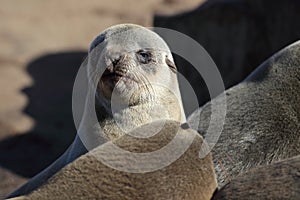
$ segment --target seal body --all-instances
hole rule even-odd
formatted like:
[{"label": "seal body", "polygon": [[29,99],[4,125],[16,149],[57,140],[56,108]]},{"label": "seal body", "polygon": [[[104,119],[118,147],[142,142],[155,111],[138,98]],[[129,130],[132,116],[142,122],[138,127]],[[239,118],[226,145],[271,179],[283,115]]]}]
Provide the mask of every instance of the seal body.
[{"label": "seal body", "polygon": [[[132,173],[115,169],[104,164],[98,159],[100,155],[107,154],[110,161],[117,166],[124,166],[128,172],[138,160],[133,157],[130,159],[124,159],[121,154],[116,153],[109,148],[107,143],[95,148],[90,152],[80,157],[62,169],[50,179],[41,187],[30,194],[19,198],[32,200],[39,199],[115,199],[194,199],[200,199],[207,200],[211,198],[217,186],[211,155],[207,154],[203,159],[198,156],[202,146],[207,144],[203,142],[202,137],[195,131],[189,128],[181,128],[179,122],[167,120],[160,131],[153,137],[141,139],[129,135],[125,135],[115,140],[114,144],[123,149],[135,153],[154,153],[158,150],[164,147],[176,137],[179,138],[175,149],[165,154],[166,158],[172,157],[172,154],[189,140],[192,142],[187,149],[176,161],[165,167],[149,172]],[[160,126],[160,121],[156,121],[146,126],[142,126],[134,130],[135,133],[141,133],[152,127],[153,128]],[[148,160],[152,163],[158,163],[163,162],[157,154]],[[143,167],[149,167],[149,164]]]},{"label": "seal body", "polygon": [[88,82],[87,91],[83,112],[78,127],[78,134],[72,144],[64,154],[55,162],[39,174],[30,180],[26,184],[10,195],[10,197],[26,194],[39,187],[49,178],[63,167],[88,151],[106,142],[116,139],[138,127],[157,120],[165,119],[169,119],[181,122],[186,121],[181,101],[180,93],[177,80],[176,69],[171,53],[166,43],[155,33],[143,27],[131,24],[121,24],[109,28],[101,33],[92,43],[89,52],[87,60],[84,65]]},{"label": "seal body", "polygon": [[[227,104],[227,113],[223,129],[219,138],[212,151],[218,179],[219,186],[223,185],[237,175],[257,166],[272,163],[277,161],[295,156],[300,154],[300,126],[299,122],[300,118],[300,78],[300,42],[296,42],[282,50],[270,58],[254,71],[249,77],[239,84],[225,91]],[[211,105],[224,103],[217,97],[191,115],[188,120],[191,126],[196,129],[206,137],[206,131],[209,125],[211,112]],[[199,118],[200,116],[200,123],[199,127],[193,127]],[[214,125],[210,126],[213,130]]]},{"label": "seal body", "polygon": [[249,171],[245,173],[241,174],[232,180],[218,191],[214,197],[213,200],[246,199],[293,199],[295,200],[300,199],[300,177],[299,173],[300,165],[300,155],[295,157],[278,162],[268,165],[258,167]]}]

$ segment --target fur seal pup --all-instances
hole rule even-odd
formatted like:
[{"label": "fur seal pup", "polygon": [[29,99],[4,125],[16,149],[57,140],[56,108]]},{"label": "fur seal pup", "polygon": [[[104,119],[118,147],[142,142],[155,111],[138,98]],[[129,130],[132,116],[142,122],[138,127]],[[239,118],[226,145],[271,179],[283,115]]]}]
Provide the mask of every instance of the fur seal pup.
[{"label": "fur seal pup", "polygon": [[252,169],[245,173],[239,175],[233,179],[227,184],[218,191],[212,200],[216,200],[245,199],[284,199],[295,200],[300,199],[300,155],[292,158],[271,164],[270,165],[262,166]]},{"label": "fur seal pup", "polygon": [[[49,178],[63,167],[74,160],[81,155],[87,152],[86,145],[83,145],[84,142],[89,144],[89,150],[108,141],[113,140],[134,129],[135,128],[159,119],[170,119],[181,122],[186,121],[183,109],[177,78],[175,65],[169,48],[162,38],[152,31],[146,28],[137,25],[129,24],[121,24],[109,28],[104,31],[92,42],[88,56],[86,73],[88,78],[89,85],[86,98],[83,116],[78,129],[78,134],[72,144],[68,149],[60,158],[47,168],[9,196],[12,197],[26,194],[39,187]],[[91,117],[95,109],[98,120],[95,124]]]},{"label": "fur seal pup", "polygon": [[[277,161],[295,156],[300,154],[300,77],[300,43],[299,41],[280,51],[266,61],[241,83],[225,91],[227,104],[227,111],[224,126],[218,141],[212,149],[212,153],[218,180],[219,186],[223,185],[232,178],[246,171],[259,165],[269,164]],[[210,121],[211,109],[211,104],[219,104],[223,102],[218,97],[194,112],[188,119],[190,126],[194,129],[198,130],[206,139],[209,144],[210,142],[205,135]],[[199,127],[194,127],[194,125],[200,118],[200,123]],[[210,128],[214,129],[214,124]]]},{"label": "fur seal pup", "polygon": [[[198,156],[202,145],[207,145],[199,134],[195,131],[187,127],[180,126],[179,122],[167,120],[159,133],[149,138],[142,139],[133,137],[128,134],[113,141],[121,148],[134,153],[140,153],[153,152],[163,147],[173,139],[176,134],[180,137],[174,151],[186,142],[186,140],[192,139],[192,143],[180,158],[168,166],[152,172],[142,173],[130,173],[113,169],[103,164],[97,159],[97,155],[103,153],[108,155],[108,159],[110,159],[118,165],[123,165],[129,169],[132,163],[137,162],[135,159],[125,159],[121,157],[122,155],[112,153],[106,143],[97,147],[90,152],[80,157],[62,169],[38,189],[28,195],[18,198],[35,200],[40,199],[112,199],[181,199],[187,199],[191,200],[196,199],[207,200],[211,198],[217,186],[211,155],[207,154],[203,159]],[[161,121],[156,121],[149,125],[140,127],[134,130],[134,132],[143,132],[150,127],[156,127]],[[157,155],[151,162],[161,161]],[[172,155],[164,155],[168,157]]]}]

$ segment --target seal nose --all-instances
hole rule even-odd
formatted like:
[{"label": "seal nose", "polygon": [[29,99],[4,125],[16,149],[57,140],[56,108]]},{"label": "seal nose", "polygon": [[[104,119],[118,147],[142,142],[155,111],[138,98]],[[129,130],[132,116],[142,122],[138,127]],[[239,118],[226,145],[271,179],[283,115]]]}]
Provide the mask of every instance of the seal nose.
[{"label": "seal nose", "polygon": [[120,55],[116,56],[116,53],[114,56],[108,57],[110,59],[110,63],[106,68],[106,70],[105,70],[103,75],[107,75],[111,73],[112,73],[117,70],[122,71],[123,69],[123,71],[125,70],[123,65],[122,64],[122,63],[126,62],[127,55],[125,54]]},{"label": "seal nose", "polygon": [[126,59],[127,55],[125,54],[123,54],[113,59],[112,60],[112,64],[114,68],[121,62],[122,62]]}]

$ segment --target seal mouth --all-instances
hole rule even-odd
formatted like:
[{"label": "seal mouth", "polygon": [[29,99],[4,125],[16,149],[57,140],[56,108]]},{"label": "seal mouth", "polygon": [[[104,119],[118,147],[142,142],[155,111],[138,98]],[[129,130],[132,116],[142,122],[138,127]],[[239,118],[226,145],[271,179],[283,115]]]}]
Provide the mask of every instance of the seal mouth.
[{"label": "seal mouth", "polygon": [[128,64],[114,65],[109,65],[104,71],[97,86],[97,91],[101,95],[108,100],[111,100],[114,91],[117,98],[122,102],[128,103],[129,99],[129,103],[128,105],[132,106],[143,103],[149,101],[155,101],[154,95],[155,93],[153,87],[144,73],[139,68],[135,69],[136,66],[132,65]]},{"label": "seal mouth", "polygon": [[106,79],[118,81],[123,77],[126,77],[126,72],[120,71],[116,71],[110,72],[107,70],[106,69],[103,75],[102,74],[102,79],[106,80],[104,79]]},{"label": "seal mouth", "polygon": [[101,78],[104,81],[112,81],[114,83],[118,82],[121,79],[125,81],[127,83],[132,82],[132,81],[137,83],[139,82],[132,73],[131,74],[126,66],[121,66],[123,67],[110,68],[110,67],[105,70]]}]

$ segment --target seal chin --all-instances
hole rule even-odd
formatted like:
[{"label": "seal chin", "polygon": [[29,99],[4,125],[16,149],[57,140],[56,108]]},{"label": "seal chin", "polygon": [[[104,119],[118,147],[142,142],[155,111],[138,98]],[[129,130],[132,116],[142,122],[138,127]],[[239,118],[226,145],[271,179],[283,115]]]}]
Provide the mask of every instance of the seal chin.
[{"label": "seal chin", "polygon": [[98,89],[97,92],[100,92],[101,96],[103,96],[108,102],[114,101],[114,103],[119,105],[134,106],[146,103],[153,99],[151,94],[147,88],[142,85],[144,84],[138,84],[138,82],[129,78],[125,76],[123,77],[105,77],[102,81],[101,79],[101,84],[100,88],[98,85]]}]

